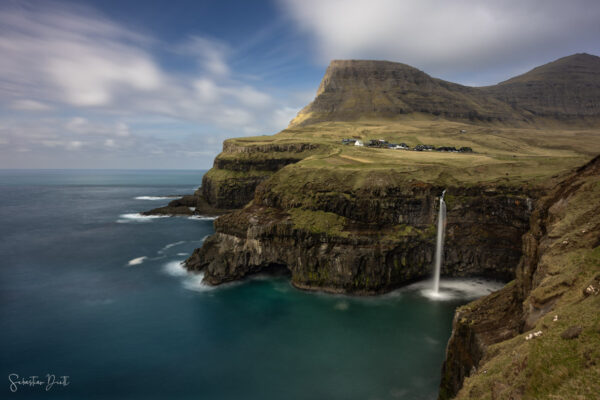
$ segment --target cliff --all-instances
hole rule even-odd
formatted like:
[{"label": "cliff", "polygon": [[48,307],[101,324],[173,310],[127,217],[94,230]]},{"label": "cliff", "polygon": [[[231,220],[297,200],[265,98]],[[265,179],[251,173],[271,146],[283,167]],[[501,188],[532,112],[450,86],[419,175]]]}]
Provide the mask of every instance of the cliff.
[{"label": "cliff", "polygon": [[327,150],[327,146],[320,146],[316,144],[290,140],[278,141],[271,137],[231,139],[225,141],[223,145],[223,151],[215,158],[212,169],[203,176],[201,187],[192,195],[188,195],[170,202],[167,206],[154,209],[143,213],[148,215],[157,214],[178,215],[182,214],[215,215],[220,215],[242,207],[253,199],[255,188],[275,172],[287,165],[295,163],[307,157]]},{"label": "cliff", "polygon": [[531,217],[531,228],[523,238],[523,256],[517,268],[517,278],[500,291],[459,308],[454,317],[452,336],[448,344],[446,358],[443,369],[440,399],[487,399],[596,398],[600,390],[600,295],[600,191],[600,157],[597,157],[564,180],[539,201]]},{"label": "cliff", "polygon": [[[290,270],[292,284],[300,288],[340,293],[373,294],[387,291],[430,274],[435,244],[435,227],[437,200],[442,188],[435,185],[418,182],[400,186],[393,184],[402,176],[392,177],[393,173],[386,172],[386,181],[378,181],[375,174],[360,184],[356,175],[340,173],[327,179],[313,180],[311,172],[289,170],[279,179],[272,179],[260,185],[251,204],[243,209],[224,216],[215,221],[216,234],[207,239],[201,249],[197,249],[187,263],[189,269],[204,272],[204,280],[211,284],[219,284],[262,271],[284,267]],[[449,187],[447,239],[444,274],[450,276],[484,276],[507,280],[514,278],[514,268],[521,254],[518,238],[527,230],[533,193],[508,187],[477,186],[469,188]]]}]

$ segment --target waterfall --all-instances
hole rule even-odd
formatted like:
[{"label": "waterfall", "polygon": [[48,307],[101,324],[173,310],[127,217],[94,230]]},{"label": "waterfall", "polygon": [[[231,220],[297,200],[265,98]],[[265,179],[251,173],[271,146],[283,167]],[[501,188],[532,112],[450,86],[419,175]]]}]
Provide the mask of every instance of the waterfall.
[{"label": "waterfall", "polygon": [[433,291],[435,294],[439,293],[439,286],[441,266],[443,254],[444,242],[446,219],[446,205],[444,201],[444,197],[446,190],[444,190],[440,198],[439,212],[437,228],[437,237],[436,246],[435,261],[434,270]]}]

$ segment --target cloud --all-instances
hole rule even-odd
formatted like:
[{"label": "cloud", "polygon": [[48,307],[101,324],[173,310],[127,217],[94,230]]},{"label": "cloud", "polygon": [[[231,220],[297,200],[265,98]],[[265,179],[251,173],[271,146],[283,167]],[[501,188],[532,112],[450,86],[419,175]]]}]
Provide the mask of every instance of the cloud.
[{"label": "cloud", "polygon": [[544,62],[579,51],[600,52],[600,3],[594,0],[575,0],[567,2],[560,0],[506,0],[502,1],[460,0],[449,1],[441,0],[281,0],[284,9],[298,27],[311,37],[321,62],[339,58],[345,59],[360,58],[393,60],[411,64],[432,73],[458,76],[516,67]]},{"label": "cloud", "polygon": [[[146,32],[137,32],[123,26],[87,7],[57,2],[30,3],[0,4],[0,105],[19,113],[0,114],[1,167],[26,165],[39,166],[50,159],[52,166],[60,166],[64,157],[74,161],[75,154],[82,154],[78,161],[86,165],[108,153],[129,155],[132,160],[153,166],[152,157],[173,154],[188,156],[209,153],[214,156],[219,152],[222,142],[226,137],[274,133],[284,128],[303,104],[294,96],[278,97],[260,81],[249,81],[231,67],[237,51],[228,44],[217,39],[195,35],[182,39],[180,43],[166,43]],[[12,157],[16,149],[27,149],[30,159]],[[166,67],[173,64],[169,57],[177,57],[183,68]],[[212,161],[211,157],[197,165],[209,166]],[[160,119],[161,123],[154,127],[149,123]]]},{"label": "cloud", "polygon": [[191,36],[187,42],[178,47],[178,52],[188,55],[192,55],[196,57],[198,65],[203,71],[211,75],[218,76],[227,76],[231,72],[226,60],[227,56],[232,52],[227,44],[221,41],[198,36]]},{"label": "cloud", "polygon": [[11,103],[10,108],[14,110],[29,111],[45,111],[53,109],[51,106],[42,102],[28,99],[19,99],[21,100],[16,100]]},{"label": "cloud", "polygon": [[1,87],[10,89],[18,95],[28,92],[42,98],[52,98],[57,95],[56,99],[74,106],[101,106],[109,104],[123,90],[147,91],[159,88],[162,80],[161,73],[150,56],[140,47],[147,42],[142,37],[121,27],[86,9],[84,14],[80,8],[77,15],[59,5],[54,7],[50,4],[39,8],[4,8],[0,14],[0,52],[3,56],[0,61]]}]

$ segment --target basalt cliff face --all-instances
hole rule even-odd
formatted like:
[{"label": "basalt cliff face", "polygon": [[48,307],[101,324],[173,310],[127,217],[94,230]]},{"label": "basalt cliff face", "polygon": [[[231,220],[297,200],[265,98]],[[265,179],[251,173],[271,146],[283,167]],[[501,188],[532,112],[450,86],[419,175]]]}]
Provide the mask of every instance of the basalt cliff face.
[{"label": "basalt cliff face", "polygon": [[440,398],[481,399],[597,398],[600,387],[600,261],[600,155],[567,178],[539,201],[531,217],[531,228],[523,238],[523,257],[517,267],[517,278],[502,290],[460,308],[456,312],[443,370]]},{"label": "basalt cliff face", "polygon": [[203,176],[201,187],[192,195],[188,195],[172,201],[166,206],[148,211],[146,214],[161,214],[178,215],[183,214],[220,215],[241,208],[252,200],[256,187],[276,172],[287,165],[295,163],[311,155],[324,151],[323,146],[305,142],[278,144],[272,144],[236,143],[230,140],[225,140],[223,150],[214,160],[213,168]]},{"label": "basalt cliff face", "polygon": [[[187,263],[189,269],[204,272],[205,282],[218,284],[270,269],[284,267],[290,270],[292,283],[299,288],[358,294],[373,294],[387,291],[430,274],[435,244],[435,225],[438,197],[443,189],[438,186],[416,182],[401,186],[395,185],[394,172],[386,172],[386,179],[379,181],[376,173],[368,182],[357,188],[350,175],[329,176],[329,180],[313,180],[310,173],[301,169],[290,169],[277,179],[273,178],[259,185],[252,203],[245,208],[219,218],[215,223],[216,234],[207,239],[201,249],[197,249]],[[443,273],[448,276],[484,276],[507,280],[514,278],[514,267],[521,255],[520,238],[526,231],[535,193],[506,187],[475,186],[469,188],[447,187],[448,222]]]}]

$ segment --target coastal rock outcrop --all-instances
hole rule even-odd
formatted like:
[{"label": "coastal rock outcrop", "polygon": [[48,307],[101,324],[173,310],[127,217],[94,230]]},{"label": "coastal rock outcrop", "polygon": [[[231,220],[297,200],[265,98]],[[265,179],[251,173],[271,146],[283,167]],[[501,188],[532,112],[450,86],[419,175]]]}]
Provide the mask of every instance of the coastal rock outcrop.
[{"label": "coastal rock outcrop", "polygon": [[[290,271],[292,283],[298,288],[358,294],[372,294],[385,292],[430,274],[435,243],[435,226],[437,199],[443,188],[417,181],[403,187],[379,184],[375,174],[361,186],[356,187],[351,176],[323,176],[315,181],[308,172],[289,168],[259,185],[252,203],[243,209],[220,217],[215,222],[216,233],[205,241],[202,248],[195,251],[186,264],[189,270],[204,272],[204,280],[210,284],[218,284],[270,269],[284,267]],[[506,280],[514,278],[514,267],[521,255],[519,238],[527,229],[534,194],[506,187],[472,187],[468,188],[448,188],[448,212],[447,241],[443,274],[447,276],[483,276]],[[386,171],[386,182],[390,181],[393,172]]]},{"label": "coastal rock outcrop", "polygon": [[[439,399],[518,398],[547,398],[551,395],[566,398],[595,398],[598,393],[600,378],[599,350],[600,341],[598,311],[600,307],[600,296],[586,293],[586,287],[597,285],[600,277],[600,162],[600,155],[572,174],[539,201],[531,217],[531,228],[523,237],[523,257],[518,265],[516,279],[501,290],[458,309],[455,313],[452,336],[448,344]],[[561,365],[553,371],[552,365]]]},{"label": "coastal rock outcrop", "polygon": [[320,146],[313,143],[298,142],[290,143],[279,143],[272,137],[265,137],[260,141],[249,141],[245,139],[230,139],[225,141],[223,145],[223,151],[215,158],[212,169],[203,176],[201,187],[192,195],[187,195],[172,201],[166,206],[143,212],[147,215],[157,214],[168,215],[192,214],[207,215],[220,215],[242,207],[252,200],[256,187],[276,172],[287,165],[296,163],[309,156],[327,151],[327,146]]}]

